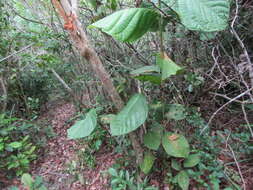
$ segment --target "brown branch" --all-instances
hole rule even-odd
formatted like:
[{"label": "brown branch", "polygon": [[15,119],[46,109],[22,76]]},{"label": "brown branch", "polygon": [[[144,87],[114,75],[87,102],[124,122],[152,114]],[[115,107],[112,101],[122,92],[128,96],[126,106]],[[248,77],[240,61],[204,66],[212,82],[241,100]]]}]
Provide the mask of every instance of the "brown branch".
[{"label": "brown branch", "polygon": [[245,57],[246,57],[246,60],[248,64],[249,76],[251,84],[251,87],[253,87],[253,64],[251,62],[247,49],[244,44],[240,38],[238,34],[234,28],[234,26],[235,22],[238,17],[238,13],[239,9],[238,0],[234,1],[236,2],[236,10],[234,18],[231,24],[231,31],[233,35],[234,33],[234,35],[242,49]]},{"label": "brown branch", "polygon": [[202,130],[200,133],[201,134],[206,130],[216,115],[219,111],[220,111],[225,107],[236,100],[243,96],[252,90],[253,90],[253,87],[249,89],[244,92],[233,98],[223,105],[213,113],[209,120],[207,124]]},{"label": "brown branch", "polygon": [[[107,71],[105,69],[102,63],[95,50],[90,45],[90,43],[82,26],[80,21],[79,20],[77,16],[73,21],[72,23],[74,26],[74,30],[68,30],[68,32],[72,41],[74,45],[78,50],[81,56],[87,60],[91,65],[93,70],[96,75],[100,80],[102,83],[102,85],[105,90],[119,112],[123,108],[124,104],[124,103],[116,90],[114,86],[111,78]],[[63,19],[66,22],[64,23],[68,22],[69,17],[70,13],[77,15],[77,13],[73,11],[68,1],[66,0],[61,0],[60,2],[57,0],[52,0],[52,2],[54,6],[59,14]],[[134,133],[130,133],[129,135],[132,142],[132,144],[137,156],[137,158],[142,157],[142,153],[143,151],[137,138]],[[139,159],[136,160],[139,161]]]},{"label": "brown branch", "polygon": [[17,54],[20,53],[25,50],[31,47],[34,43],[31,44],[23,48],[18,51],[11,54],[0,60],[0,62],[4,61]]},{"label": "brown branch", "polygon": [[43,25],[48,25],[44,23],[39,21],[28,18],[27,18],[24,16],[23,16],[17,12],[14,8],[7,3],[7,5],[15,14],[21,18],[30,22],[31,22]]}]

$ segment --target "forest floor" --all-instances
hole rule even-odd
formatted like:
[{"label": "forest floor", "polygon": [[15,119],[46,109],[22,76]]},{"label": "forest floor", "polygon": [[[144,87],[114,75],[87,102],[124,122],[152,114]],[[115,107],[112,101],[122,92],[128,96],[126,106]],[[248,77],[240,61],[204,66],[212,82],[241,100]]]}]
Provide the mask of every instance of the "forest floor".
[{"label": "forest floor", "polygon": [[[79,166],[76,166],[78,158],[76,154],[79,148],[84,148],[75,141],[67,139],[67,129],[73,124],[67,122],[74,116],[76,112],[74,106],[69,103],[61,103],[49,111],[44,113],[40,118],[40,120],[46,120],[51,121],[51,125],[55,134],[55,136],[48,141],[44,154],[37,160],[32,164],[32,168],[29,172],[34,176],[41,176],[49,190],[105,190],[110,189],[108,186],[108,175],[104,174],[107,169],[112,166],[115,161],[120,155],[113,154],[112,152],[102,152],[95,155],[97,165],[93,169],[87,168],[83,168],[81,171]],[[20,181],[14,180],[11,185],[18,185],[20,190],[24,189],[20,183]]]},{"label": "forest floor", "polygon": [[[39,117],[40,122],[47,122],[51,125],[55,135],[47,142],[45,150],[40,156],[38,160],[34,161],[29,172],[34,176],[42,176],[48,190],[109,190],[110,182],[109,177],[106,171],[112,166],[121,155],[117,154],[112,151],[102,147],[98,152],[94,153],[95,162],[96,164],[93,169],[83,165],[81,166],[80,155],[78,155],[79,150],[85,149],[85,144],[80,141],[76,141],[67,139],[67,130],[74,123],[74,119],[76,112],[74,105],[70,103],[62,102],[52,106]],[[241,171],[244,177],[247,190],[253,189],[253,184],[252,175],[253,177],[252,163],[240,163]],[[27,190],[21,186],[20,180],[13,180],[12,182],[8,182],[8,184],[18,186],[20,190]],[[221,155],[220,160],[226,162],[231,162],[234,160],[227,160],[227,158]],[[156,186],[160,186],[159,180],[159,176],[153,176],[156,180],[158,184],[152,183]],[[236,165],[234,165],[232,170],[236,171],[237,169]]]}]

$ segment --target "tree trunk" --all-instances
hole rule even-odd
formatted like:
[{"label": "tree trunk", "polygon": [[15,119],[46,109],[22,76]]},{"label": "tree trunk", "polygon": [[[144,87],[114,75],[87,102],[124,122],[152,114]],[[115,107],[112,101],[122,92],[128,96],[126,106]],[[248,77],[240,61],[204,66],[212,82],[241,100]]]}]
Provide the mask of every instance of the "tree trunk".
[{"label": "tree trunk", "polygon": [[0,76],[0,83],[3,94],[2,93],[3,101],[2,108],[2,112],[3,114],[6,110],[7,106],[7,97],[8,93],[7,95],[7,89],[5,83],[4,78]]},{"label": "tree trunk", "polygon": [[[124,106],[124,103],[120,97],[114,86],[110,76],[104,67],[100,59],[94,49],[90,46],[89,41],[86,35],[80,22],[77,17],[76,1],[71,2],[76,6],[72,9],[68,0],[51,0],[58,13],[64,21],[66,26],[68,26],[68,31],[71,39],[74,45],[78,50],[81,56],[87,60],[91,65],[94,72],[99,79],[102,83],[103,87],[119,112]],[[136,153],[137,159],[137,163],[141,162],[142,154],[142,149],[138,140],[134,133],[130,133],[129,135],[134,149]]]}]

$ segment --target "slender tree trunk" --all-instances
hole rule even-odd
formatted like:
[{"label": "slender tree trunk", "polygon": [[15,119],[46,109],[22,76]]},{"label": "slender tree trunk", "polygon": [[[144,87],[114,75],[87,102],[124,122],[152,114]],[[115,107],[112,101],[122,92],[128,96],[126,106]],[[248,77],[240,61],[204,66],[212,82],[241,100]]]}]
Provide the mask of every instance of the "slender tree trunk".
[{"label": "slender tree trunk", "polygon": [[58,74],[54,69],[51,69],[51,71],[53,74],[63,86],[73,97],[74,92],[73,91],[66,83]]},{"label": "slender tree trunk", "polygon": [[[90,43],[86,35],[80,22],[77,17],[76,0],[72,1],[72,3],[75,7],[72,8],[68,0],[51,0],[58,13],[64,21],[66,26],[67,23],[68,31],[71,39],[74,45],[78,50],[82,57],[86,59],[91,65],[94,72],[99,79],[102,83],[103,87],[119,112],[124,106],[124,103],[120,97],[113,84],[111,77],[105,69],[101,61],[96,52],[90,45]],[[135,133],[134,132],[129,134],[130,139],[133,147],[136,153],[137,159],[137,163],[141,162],[142,156],[142,149]]]},{"label": "slender tree trunk", "polygon": [[1,88],[3,92],[3,95],[2,93],[3,97],[2,112],[4,113],[6,111],[7,105],[7,96],[8,96],[7,92],[7,88],[5,84],[4,78],[1,76],[0,77],[0,82]]}]

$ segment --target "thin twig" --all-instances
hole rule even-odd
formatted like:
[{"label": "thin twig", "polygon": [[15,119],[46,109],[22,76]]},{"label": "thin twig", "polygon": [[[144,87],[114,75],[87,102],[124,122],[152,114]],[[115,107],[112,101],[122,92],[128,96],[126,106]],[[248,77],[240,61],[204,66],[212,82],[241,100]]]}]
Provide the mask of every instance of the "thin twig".
[{"label": "thin twig", "polygon": [[20,53],[25,50],[31,47],[34,43],[31,44],[23,48],[16,52],[11,54],[12,55],[9,55],[6,57],[0,60],[0,62],[4,61],[17,54]]},{"label": "thin twig", "polygon": [[[222,97],[228,100],[229,100],[233,99],[223,94],[216,93],[210,92],[210,94],[217,96]],[[241,104],[246,104],[251,102],[248,101],[243,101],[235,100],[233,101]]]},{"label": "thin twig", "polygon": [[235,31],[234,26],[235,22],[238,17],[238,11],[239,9],[238,0],[234,1],[236,2],[236,10],[234,18],[231,24],[231,32],[232,32],[239,43],[241,47],[243,50],[244,55],[246,58],[248,64],[249,72],[249,76],[251,84],[251,87],[253,87],[253,66],[250,59],[247,49],[242,41],[239,36],[237,32]]},{"label": "thin twig", "polygon": [[9,7],[16,15],[25,20],[31,22],[43,25],[47,25],[48,24],[39,21],[28,18],[27,18],[24,16],[23,16],[17,12],[14,8],[7,3],[7,7],[8,5]]},{"label": "thin twig", "polygon": [[229,143],[228,146],[233,156],[233,158],[236,164],[239,174],[243,184],[243,189],[246,190],[246,184],[243,176],[241,171],[240,166],[238,162],[234,152],[231,146],[230,145]]},{"label": "thin twig", "polygon": [[243,103],[242,105],[241,105],[244,116],[244,118],[246,122],[252,137],[253,139],[253,131],[249,122],[246,111],[245,112],[245,107]]},{"label": "thin twig", "polygon": [[213,119],[219,111],[220,111],[229,104],[233,102],[246,94],[252,90],[253,90],[253,87],[249,89],[235,97],[230,100],[226,103],[213,113],[213,114],[209,120],[207,124],[202,130],[200,133],[201,134],[206,130],[212,121]]},{"label": "thin twig", "polygon": [[243,189],[246,190],[246,184],[240,168],[239,162],[238,162],[235,154],[230,144],[228,144],[228,140],[230,136],[231,132],[227,138],[226,138],[221,134],[218,135],[226,142],[226,148],[228,147],[231,152],[236,165],[238,170],[238,172],[242,181],[243,185]]}]

